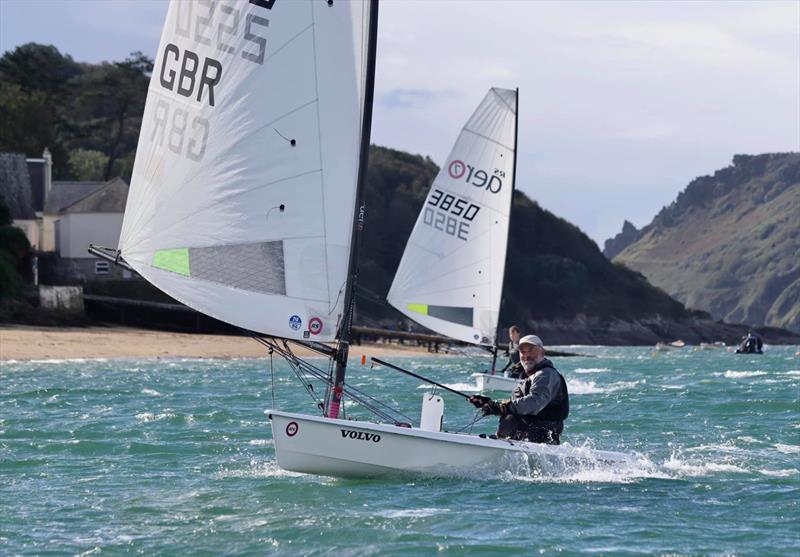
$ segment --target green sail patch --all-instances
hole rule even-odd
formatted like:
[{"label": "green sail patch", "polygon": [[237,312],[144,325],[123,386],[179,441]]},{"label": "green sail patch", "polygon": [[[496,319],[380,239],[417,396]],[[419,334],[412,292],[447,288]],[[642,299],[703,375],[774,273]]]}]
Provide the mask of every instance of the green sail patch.
[{"label": "green sail patch", "polygon": [[178,249],[157,250],[153,256],[153,267],[159,268],[165,270],[186,276],[191,276],[189,260],[189,248],[176,248]]},{"label": "green sail patch", "polygon": [[411,303],[407,305],[407,309],[414,312],[419,313],[423,315],[428,315],[428,304],[415,304]]}]

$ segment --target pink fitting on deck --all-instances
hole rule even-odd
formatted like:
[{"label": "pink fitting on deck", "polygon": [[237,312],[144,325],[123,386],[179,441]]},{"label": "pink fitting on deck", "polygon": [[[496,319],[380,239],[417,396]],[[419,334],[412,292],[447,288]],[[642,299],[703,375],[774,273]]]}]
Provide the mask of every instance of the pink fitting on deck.
[{"label": "pink fitting on deck", "polygon": [[339,411],[340,407],[340,402],[336,401],[331,401],[331,403],[329,409],[328,417],[334,419],[338,418]]}]

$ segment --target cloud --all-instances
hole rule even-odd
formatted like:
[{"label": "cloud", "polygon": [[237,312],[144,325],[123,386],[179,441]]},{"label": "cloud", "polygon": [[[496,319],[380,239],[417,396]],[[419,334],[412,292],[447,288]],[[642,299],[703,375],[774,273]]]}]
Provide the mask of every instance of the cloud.
[{"label": "cloud", "polygon": [[381,105],[389,109],[404,108],[425,108],[440,99],[454,96],[453,91],[439,91],[420,89],[393,89],[379,95],[379,101]]}]

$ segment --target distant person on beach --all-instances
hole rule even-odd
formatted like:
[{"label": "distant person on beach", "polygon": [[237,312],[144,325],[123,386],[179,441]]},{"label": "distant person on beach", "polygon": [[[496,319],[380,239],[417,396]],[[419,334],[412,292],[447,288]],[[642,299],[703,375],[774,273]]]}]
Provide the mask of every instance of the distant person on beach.
[{"label": "distant person on beach", "polygon": [[481,395],[473,395],[468,400],[486,415],[498,415],[500,419],[496,435],[501,438],[530,441],[535,443],[560,444],[560,435],[563,430],[563,423],[569,413],[569,397],[566,383],[563,377],[555,368],[551,361],[544,356],[544,345],[537,335],[527,335],[519,340],[520,363],[524,371],[525,381],[516,387],[509,401],[496,401]]},{"label": "distant person on beach", "polygon": [[522,378],[523,371],[520,364],[519,345],[521,334],[519,327],[514,325],[509,328],[509,338],[510,338],[507,349],[508,362],[501,371],[505,376],[513,378]]}]

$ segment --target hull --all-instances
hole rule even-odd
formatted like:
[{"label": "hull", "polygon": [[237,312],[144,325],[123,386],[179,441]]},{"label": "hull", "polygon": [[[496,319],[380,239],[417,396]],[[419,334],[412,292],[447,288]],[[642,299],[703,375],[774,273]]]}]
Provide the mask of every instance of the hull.
[{"label": "hull", "polygon": [[335,419],[270,410],[268,414],[271,420],[277,462],[281,468],[297,472],[337,477],[358,478],[415,475],[438,476],[493,476],[504,471],[526,471],[532,468],[551,471],[583,464],[603,462],[621,464],[631,462],[633,457],[620,453],[565,446],[554,446],[487,438],[471,435],[437,432],[360,421]]},{"label": "hull", "polygon": [[480,391],[501,391],[511,393],[513,390],[521,381],[516,379],[511,378],[500,375],[495,375],[476,373],[471,376],[475,378],[476,384],[476,388]]}]

